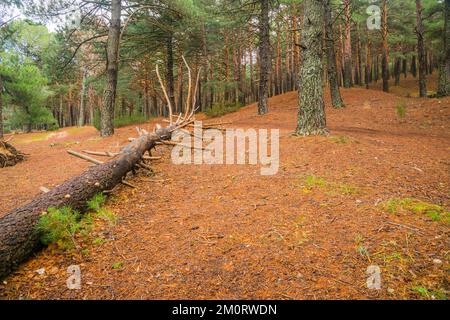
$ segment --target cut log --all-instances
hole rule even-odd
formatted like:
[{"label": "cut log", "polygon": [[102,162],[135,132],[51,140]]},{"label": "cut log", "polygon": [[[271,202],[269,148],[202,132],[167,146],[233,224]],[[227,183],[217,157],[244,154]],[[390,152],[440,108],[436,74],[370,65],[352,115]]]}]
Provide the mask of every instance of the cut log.
[{"label": "cut log", "polygon": [[0,279],[7,275],[17,267],[20,263],[28,258],[41,247],[40,236],[36,231],[36,225],[42,213],[46,212],[51,207],[60,207],[67,206],[80,211],[86,209],[86,202],[96,194],[103,191],[113,189],[117,184],[122,183],[123,179],[141,160],[145,152],[153,148],[158,140],[170,140],[174,125],[162,128],[153,133],[143,135],[127,145],[118,156],[110,161],[92,167],[82,174],[67,181],[44,194],[40,195],[28,204],[13,210],[0,218]]}]

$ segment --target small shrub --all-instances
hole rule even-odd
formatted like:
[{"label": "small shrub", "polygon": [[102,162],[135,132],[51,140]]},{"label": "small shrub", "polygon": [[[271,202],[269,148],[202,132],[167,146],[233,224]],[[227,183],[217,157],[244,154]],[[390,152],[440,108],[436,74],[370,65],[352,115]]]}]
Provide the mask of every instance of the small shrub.
[{"label": "small shrub", "polygon": [[65,250],[72,249],[78,246],[75,239],[77,233],[85,235],[90,233],[92,221],[87,214],[83,219],[79,212],[75,211],[71,208],[66,206],[61,208],[49,208],[47,213],[41,216],[36,228],[41,236],[41,242],[46,245],[54,243],[61,249]]},{"label": "small shrub", "polygon": [[87,203],[89,209],[95,212],[98,212],[102,207],[106,201],[106,196],[102,193],[98,193],[91,198],[93,199],[88,200]]},{"label": "small shrub", "polygon": [[117,216],[111,210],[104,208],[103,207],[103,206],[106,201],[106,196],[102,193],[98,193],[91,199],[87,202],[88,208],[94,212],[96,213],[97,217],[98,217],[103,220],[108,222],[109,224],[114,225],[117,221]]},{"label": "small shrub", "polygon": [[218,117],[224,115],[228,113],[234,112],[238,110],[242,107],[242,104],[237,103],[214,103],[211,108],[206,110],[205,113],[208,117]]}]

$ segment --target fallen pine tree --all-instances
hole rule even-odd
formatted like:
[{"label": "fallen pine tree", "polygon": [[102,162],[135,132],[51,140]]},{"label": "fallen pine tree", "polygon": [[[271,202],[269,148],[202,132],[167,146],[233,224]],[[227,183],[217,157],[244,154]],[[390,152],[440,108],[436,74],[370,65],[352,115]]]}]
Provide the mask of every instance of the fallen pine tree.
[{"label": "fallen pine tree", "polygon": [[40,248],[40,235],[34,229],[42,214],[47,212],[48,208],[68,206],[76,210],[82,210],[86,208],[86,202],[96,194],[103,191],[110,190],[123,181],[127,173],[135,169],[143,161],[142,157],[146,151],[151,150],[158,141],[170,139],[173,126],[159,129],[155,133],[144,134],[126,146],[121,153],[110,161],[92,167],[82,174],[67,181],[46,193],[39,196],[24,206],[17,208],[0,218],[0,278],[6,276],[33,253]]},{"label": "fallen pine tree", "polygon": [[[133,140],[109,161],[104,162],[92,160],[96,165],[90,168],[85,172],[65,182],[53,189],[37,197],[29,203],[13,210],[0,218],[0,279],[8,275],[25,260],[42,247],[40,240],[40,235],[36,230],[36,226],[42,214],[52,207],[57,208],[68,206],[75,210],[82,210],[86,208],[87,201],[99,192],[109,191],[121,182],[131,187],[132,185],[124,181],[128,172],[147,167],[144,154],[165,140],[170,140],[173,132],[190,124],[194,121],[195,105],[195,97],[190,101],[191,91],[191,78],[190,69],[185,60],[189,73],[189,87],[185,113],[179,115],[177,121],[173,122],[172,107],[157,68],[156,72],[165,96],[169,112],[170,122],[168,127],[163,128],[158,125],[153,133],[138,129],[139,137]],[[196,85],[192,97],[196,96],[199,75],[200,70],[197,75]],[[80,155],[72,151],[73,155]]]}]

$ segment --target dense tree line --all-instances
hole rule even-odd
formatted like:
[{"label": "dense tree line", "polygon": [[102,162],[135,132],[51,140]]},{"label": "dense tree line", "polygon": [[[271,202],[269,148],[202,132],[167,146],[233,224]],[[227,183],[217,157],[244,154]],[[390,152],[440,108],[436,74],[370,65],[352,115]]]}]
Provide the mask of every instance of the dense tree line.
[{"label": "dense tree line", "polygon": [[[419,78],[421,96],[427,96],[426,76],[440,69],[438,95],[449,95],[448,1],[425,0],[377,1],[380,12],[372,18],[380,21],[380,27],[369,31],[367,23],[371,13],[366,10],[374,2],[367,0],[191,0],[88,0],[70,1],[9,0],[2,3],[2,12],[10,12],[14,7],[24,12],[29,19],[8,15],[0,16],[0,120],[4,119],[8,130],[19,129],[27,130],[90,124],[96,125],[103,136],[113,134],[114,127],[128,120],[142,121],[151,117],[165,115],[164,99],[154,71],[157,64],[165,76],[168,95],[177,112],[181,112],[188,80],[182,58],[186,58],[195,74],[200,71],[200,85],[196,99],[200,111],[231,105],[242,105],[258,101],[258,114],[270,112],[267,97],[298,89],[300,106],[298,134],[314,134],[326,131],[321,82],[331,89],[333,106],[339,108],[344,106],[338,87],[365,86],[369,88],[374,82],[383,81],[383,90],[389,91],[389,78],[399,84],[408,73]],[[44,25],[50,18],[67,16],[79,11],[75,25],[62,27],[50,33]],[[0,121],[0,137],[4,123]]]}]

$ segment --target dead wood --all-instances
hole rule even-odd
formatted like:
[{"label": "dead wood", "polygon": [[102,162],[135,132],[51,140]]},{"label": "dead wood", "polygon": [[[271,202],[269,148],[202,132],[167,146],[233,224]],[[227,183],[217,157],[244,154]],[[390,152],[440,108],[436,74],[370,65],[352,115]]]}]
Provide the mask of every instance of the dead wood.
[{"label": "dead wood", "polygon": [[11,139],[7,141],[0,141],[0,168],[17,165],[17,163],[24,160],[25,158],[25,154],[19,151],[9,143]]},{"label": "dead wood", "polygon": [[[36,226],[42,214],[47,212],[50,207],[58,208],[68,206],[75,210],[84,211],[87,206],[87,201],[99,192],[110,192],[116,185],[120,183],[132,188],[137,188],[124,180],[128,172],[133,171],[138,167],[142,167],[151,170],[143,161],[143,156],[159,143],[170,140],[173,132],[193,122],[195,102],[184,110],[192,110],[179,117],[176,122],[172,122],[172,106],[168,100],[170,123],[165,129],[158,125],[154,132],[150,133],[142,129],[137,129],[139,137],[134,139],[122,149],[120,153],[107,162],[103,162],[85,155],[69,150],[68,152],[72,155],[96,164],[80,175],[76,176],[47,192],[38,196],[29,203],[13,210],[0,218],[0,279],[10,273],[22,262],[28,258],[41,247],[40,235],[36,230]],[[0,146],[9,151],[6,142],[1,142]],[[164,87],[157,68],[157,73],[162,89]],[[21,154],[13,148],[12,153]],[[190,94],[195,97],[196,92]]]}]

